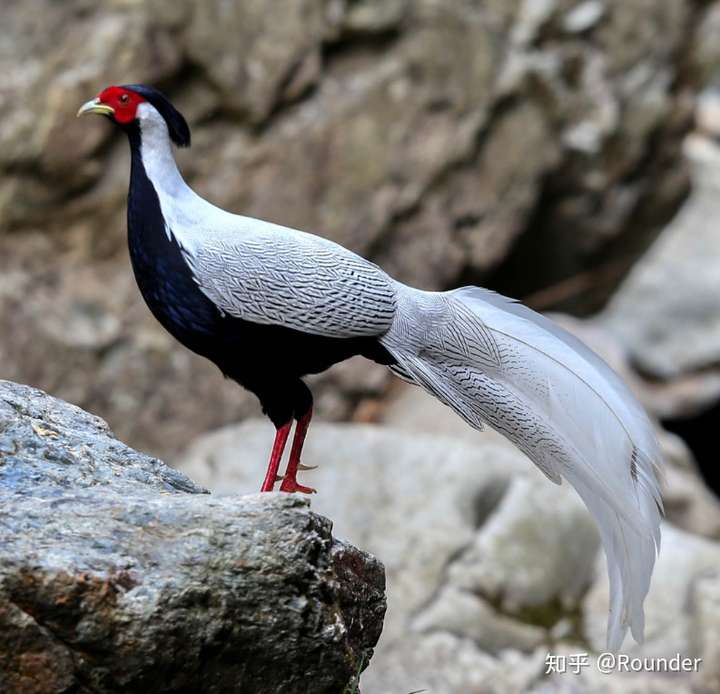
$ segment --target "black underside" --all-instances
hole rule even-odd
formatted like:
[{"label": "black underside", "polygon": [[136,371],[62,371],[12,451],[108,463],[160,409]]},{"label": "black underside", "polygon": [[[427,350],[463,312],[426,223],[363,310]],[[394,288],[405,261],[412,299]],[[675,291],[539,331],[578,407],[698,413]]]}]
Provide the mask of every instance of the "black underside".
[{"label": "black underside", "polygon": [[215,363],[224,374],[257,395],[265,412],[277,427],[294,417],[299,418],[312,407],[312,395],[300,378],[307,374],[322,372],[332,365],[355,355],[361,355],[385,365],[395,364],[394,359],[375,338],[352,338],[344,339],[323,337],[280,326],[258,324],[224,314],[199,290],[172,234],[167,235],[157,194],[146,174],[140,154],[140,133],[136,124],[127,128],[132,154],[132,163],[128,205],[128,238],[130,255],[137,284],[149,308],[158,321],[185,346]]}]

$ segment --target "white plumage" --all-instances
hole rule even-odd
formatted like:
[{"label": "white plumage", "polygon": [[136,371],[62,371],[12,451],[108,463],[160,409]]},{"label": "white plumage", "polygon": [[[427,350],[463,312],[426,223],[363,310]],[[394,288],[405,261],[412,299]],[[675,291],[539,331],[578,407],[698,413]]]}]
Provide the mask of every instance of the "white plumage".
[{"label": "white plumage", "polygon": [[142,163],[156,187],[168,233],[175,236],[202,292],[225,313],[258,323],[281,325],[327,337],[375,336],[399,363],[391,368],[399,375],[429,391],[479,430],[486,423],[516,444],[554,483],[566,478],[579,493],[598,525],[607,557],[611,600],[608,627],[608,648],[617,651],[629,626],[636,641],[643,638],[643,606],[660,540],[661,503],[656,470],[662,460],[649,418],[621,380],[594,352],[551,322],[518,303],[474,286],[441,293],[419,291],[393,280],[377,266],[330,241],[306,233],[225,212],[200,198],[187,186],[177,170],[164,121],[150,104],[141,104]]}]

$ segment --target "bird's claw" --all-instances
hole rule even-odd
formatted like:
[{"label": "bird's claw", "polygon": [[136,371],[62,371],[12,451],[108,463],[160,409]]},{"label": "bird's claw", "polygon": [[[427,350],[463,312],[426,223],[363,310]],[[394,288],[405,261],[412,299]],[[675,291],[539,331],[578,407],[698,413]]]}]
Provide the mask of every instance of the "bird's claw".
[{"label": "bird's claw", "polygon": [[299,463],[298,465],[298,469],[307,471],[317,469],[319,465],[312,465],[310,466]]},{"label": "bird's claw", "polygon": [[313,494],[317,491],[313,488],[305,486],[298,484],[296,480],[285,478],[280,487],[280,491],[289,493],[293,493],[298,492],[306,494]]}]

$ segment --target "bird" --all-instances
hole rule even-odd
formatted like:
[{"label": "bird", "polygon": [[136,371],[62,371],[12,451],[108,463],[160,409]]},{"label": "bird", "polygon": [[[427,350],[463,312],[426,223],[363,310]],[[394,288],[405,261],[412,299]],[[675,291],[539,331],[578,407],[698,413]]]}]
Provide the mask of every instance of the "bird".
[{"label": "bird", "polygon": [[[481,287],[469,286],[438,292],[415,289],[392,278],[378,266],[325,237],[222,210],[196,193],[185,181],[176,163],[174,147],[189,147],[192,137],[186,120],[163,93],[145,84],[109,86],[79,108],[78,114],[101,114],[126,133],[130,146],[130,177],[127,207],[128,248],[135,279],[149,310],[167,331],[189,349],[215,363],[225,375],[256,395],[276,431],[261,491],[303,492],[315,492],[297,481],[303,445],[312,416],[313,396],[303,380],[357,354],[387,367],[398,377],[420,387],[454,410],[470,427],[480,430],[487,424],[515,444],[554,484],[566,479],[576,490],[596,522],[607,559],[610,593],[607,635],[608,649],[618,651],[629,628],[636,641],[643,641],[644,603],[660,544],[662,501],[659,486],[662,457],[651,420],[619,376],[589,347],[554,323],[521,303]],[[279,475],[279,465],[294,422],[295,430],[285,474]]]}]

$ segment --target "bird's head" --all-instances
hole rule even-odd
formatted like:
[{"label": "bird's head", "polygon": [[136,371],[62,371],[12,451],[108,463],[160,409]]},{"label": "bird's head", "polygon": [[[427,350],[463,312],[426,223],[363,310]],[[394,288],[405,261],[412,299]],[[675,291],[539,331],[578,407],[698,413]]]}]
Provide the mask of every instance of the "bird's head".
[{"label": "bird's head", "polygon": [[104,115],[124,129],[139,126],[157,124],[164,121],[169,137],[177,146],[184,147],[190,145],[190,130],[184,118],[163,94],[154,88],[143,85],[124,85],[122,86],[110,86],[100,92],[97,97],[82,105],[76,115],[80,116],[89,113],[94,113]]}]

